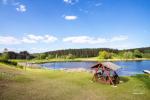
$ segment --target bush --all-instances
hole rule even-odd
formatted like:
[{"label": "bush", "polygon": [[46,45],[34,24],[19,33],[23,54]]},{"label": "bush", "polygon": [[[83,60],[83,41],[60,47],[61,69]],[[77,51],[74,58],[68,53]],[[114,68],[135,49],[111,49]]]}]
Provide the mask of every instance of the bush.
[{"label": "bush", "polygon": [[111,53],[110,53],[106,51],[100,51],[99,54],[98,58],[101,59],[108,59],[112,58],[112,57]]},{"label": "bush", "polygon": [[13,61],[9,61],[8,60],[9,64],[17,66],[17,62]]},{"label": "bush", "polygon": [[132,52],[128,51],[129,52],[125,52],[124,51],[123,58],[127,59],[131,59],[135,57],[134,56]]},{"label": "bush", "polygon": [[142,53],[138,50],[134,50],[134,56],[137,58],[142,58]]},{"label": "bush", "polygon": [[9,54],[6,52],[5,51],[2,55],[2,59],[6,59],[5,60],[9,59]]},{"label": "bush", "polygon": [[50,55],[50,54],[45,58],[50,59],[52,59],[56,57],[54,55]]},{"label": "bush", "polygon": [[0,59],[0,62],[5,63],[7,63],[9,61],[5,59]]},{"label": "bush", "polygon": [[35,55],[35,59],[40,59],[38,60],[45,59],[47,58],[47,54],[46,53],[43,53]]},{"label": "bush", "polygon": [[12,65],[17,66],[17,62],[11,61],[4,59],[0,59],[0,62],[3,63]]},{"label": "bush", "polygon": [[17,65],[17,68],[23,69],[25,67],[23,66]]},{"label": "bush", "polygon": [[66,57],[66,59],[73,59],[74,57],[74,55],[70,54],[69,53]]}]

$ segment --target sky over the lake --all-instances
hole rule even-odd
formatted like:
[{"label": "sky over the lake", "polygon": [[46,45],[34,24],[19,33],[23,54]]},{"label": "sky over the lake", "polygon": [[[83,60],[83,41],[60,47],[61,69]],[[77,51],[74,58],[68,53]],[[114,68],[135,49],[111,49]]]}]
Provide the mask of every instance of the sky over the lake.
[{"label": "sky over the lake", "polygon": [[26,50],[30,52],[41,52],[53,50],[73,48],[110,48],[125,49],[130,48],[145,47],[150,46],[150,0],[0,0],[0,53],[5,49],[3,48],[8,48],[8,50],[19,51]]}]

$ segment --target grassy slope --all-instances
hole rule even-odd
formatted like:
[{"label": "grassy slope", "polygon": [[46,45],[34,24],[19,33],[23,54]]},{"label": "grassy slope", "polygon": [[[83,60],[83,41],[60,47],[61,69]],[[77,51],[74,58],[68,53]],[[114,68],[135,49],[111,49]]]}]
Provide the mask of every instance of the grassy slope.
[{"label": "grassy slope", "polygon": [[0,64],[0,100],[149,100],[150,98],[150,94],[149,96],[150,90],[150,85],[149,87],[150,81],[150,77],[141,75],[136,77],[125,77],[121,79],[127,82],[125,82],[121,84],[119,84],[117,88],[112,87],[109,85],[102,84],[96,83],[92,83],[91,80],[92,75],[88,73],[84,72],[80,73],[69,73],[61,71],[54,71],[38,69],[27,69],[27,71],[26,71],[8,66],[9,65]]}]

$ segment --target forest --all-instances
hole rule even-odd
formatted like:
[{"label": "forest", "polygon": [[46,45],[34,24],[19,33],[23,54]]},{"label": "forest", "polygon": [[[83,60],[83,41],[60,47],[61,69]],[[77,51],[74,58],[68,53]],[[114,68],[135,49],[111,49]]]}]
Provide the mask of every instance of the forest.
[{"label": "forest", "polygon": [[76,49],[70,49],[62,50],[50,51],[42,53],[35,53],[31,54],[27,51],[20,51],[19,53],[12,51],[10,51],[5,48],[3,52],[4,53],[0,53],[0,60],[3,59],[50,59],[57,58],[68,59],[79,58],[83,58],[98,57],[100,59],[106,59],[119,58],[117,59],[124,58],[128,59],[137,58],[150,58],[150,47],[146,47],[144,48],[140,48],[128,49],[122,50],[107,48],[92,48]]}]

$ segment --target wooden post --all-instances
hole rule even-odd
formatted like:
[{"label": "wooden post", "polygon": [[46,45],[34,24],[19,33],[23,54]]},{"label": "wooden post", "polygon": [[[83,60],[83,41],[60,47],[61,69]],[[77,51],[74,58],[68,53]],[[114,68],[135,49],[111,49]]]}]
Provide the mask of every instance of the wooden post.
[{"label": "wooden post", "polygon": [[104,66],[102,64],[102,66],[104,70],[104,72],[105,70],[110,82],[114,85],[113,81],[111,79],[109,74]]},{"label": "wooden post", "polygon": [[26,70],[27,62],[26,61],[25,68],[25,72]]},{"label": "wooden post", "polygon": [[28,56],[26,56],[26,60],[25,69],[26,72],[27,62]]}]

